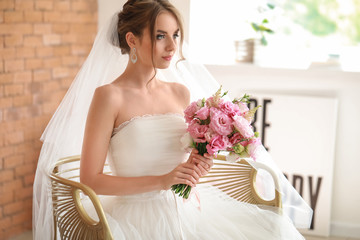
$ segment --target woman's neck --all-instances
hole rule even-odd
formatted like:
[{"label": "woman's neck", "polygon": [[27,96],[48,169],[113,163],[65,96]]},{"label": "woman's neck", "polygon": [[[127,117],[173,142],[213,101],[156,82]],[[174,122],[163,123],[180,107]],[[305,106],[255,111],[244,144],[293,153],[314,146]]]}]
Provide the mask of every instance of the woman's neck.
[{"label": "woman's neck", "polygon": [[146,66],[130,62],[129,63],[121,77],[123,82],[130,86],[138,88],[149,88],[151,83],[149,83],[150,79],[153,82],[155,75],[155,70],[154,68],[150,66]]}]

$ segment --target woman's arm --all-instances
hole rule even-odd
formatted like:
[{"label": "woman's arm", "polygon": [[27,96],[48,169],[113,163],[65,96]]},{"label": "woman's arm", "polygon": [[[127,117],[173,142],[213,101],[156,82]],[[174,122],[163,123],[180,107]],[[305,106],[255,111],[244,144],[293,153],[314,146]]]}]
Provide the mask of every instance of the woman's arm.
[{"label": "woman's arm", "polygon": [[105,86],[97,89],[94,94],[93,100],[90,107],[86,124],[80,164],[80,181],[89,186],[98,194],[107,195],[127,195],[159,190],[168,189],[173,185],[182,183],[194,186],[198,181],[201,171],[194,164],[186,163],[181,164],[168,174],[157,176],[131,177],[125,177],[111,176],[103,174],[103,170],[111,136],[114,126],[115,121],[121,101],[115,91],[112,86]]}]

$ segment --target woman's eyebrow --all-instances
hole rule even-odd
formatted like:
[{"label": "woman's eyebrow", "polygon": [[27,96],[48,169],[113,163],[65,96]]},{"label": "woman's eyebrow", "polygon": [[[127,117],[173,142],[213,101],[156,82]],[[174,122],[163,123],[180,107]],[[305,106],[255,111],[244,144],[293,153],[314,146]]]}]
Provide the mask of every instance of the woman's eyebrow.
[{"label": "woman's eyebrow", "polygon": [[[167,34],[167,32],[163,30],[159,29],[156,31],[162,33]],[[173,32],[175,33],[179,32],[179,29],[178,29]]]}]

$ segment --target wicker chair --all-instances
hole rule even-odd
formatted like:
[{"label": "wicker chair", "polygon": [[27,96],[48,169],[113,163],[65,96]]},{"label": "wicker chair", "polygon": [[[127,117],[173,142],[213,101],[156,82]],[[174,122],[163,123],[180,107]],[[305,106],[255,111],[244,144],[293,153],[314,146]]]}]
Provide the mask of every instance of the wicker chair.
[{"label": "wicker chair", "polygon": [[[79,182],[79,164],[80,156],[74,156],[65,158],[59,160],[53,170],[50,176],[52,184],[53,210],[54,218],[54,240],[59,233],[61,239],[113,239],[110,229],[101,204],[98,197],[91,188]],[[281,200],[279,191],[275,190],[275,198],[271,200],[265,200],[260,197],[256,190],[255,183],[257,170],[250,165],[247,161],[242,160],[238,163],[232,163],[226,162],[224,156],[219,155],[214,161],[214,166],[207,176],[203,177],[199,184],[212,184],[228,194],[230,196],[240,201],[254,204],[277,207],[281,210]],[[86,196],[90,199],[97,216],[97,220],[92,219],[83,207],[82,200]],[[278,186],[278,182],[274,173],[263,164],[256,163],[256,168],[266,170],[273,176],[275,185]]]}]

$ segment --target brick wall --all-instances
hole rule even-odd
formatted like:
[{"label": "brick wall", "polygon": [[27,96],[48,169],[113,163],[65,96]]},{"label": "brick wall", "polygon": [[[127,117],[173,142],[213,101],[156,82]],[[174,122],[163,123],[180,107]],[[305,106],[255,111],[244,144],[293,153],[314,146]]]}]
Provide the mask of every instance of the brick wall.
[{"label": "brick wall", "polygon": [[38,157],[41,146],[40,137],[57,106],[66,92],[79,68],[89,52],[97,30],[97,0],[0,0],[0,239],[5,239],[31,229],[32,207],[32,185]]}]

